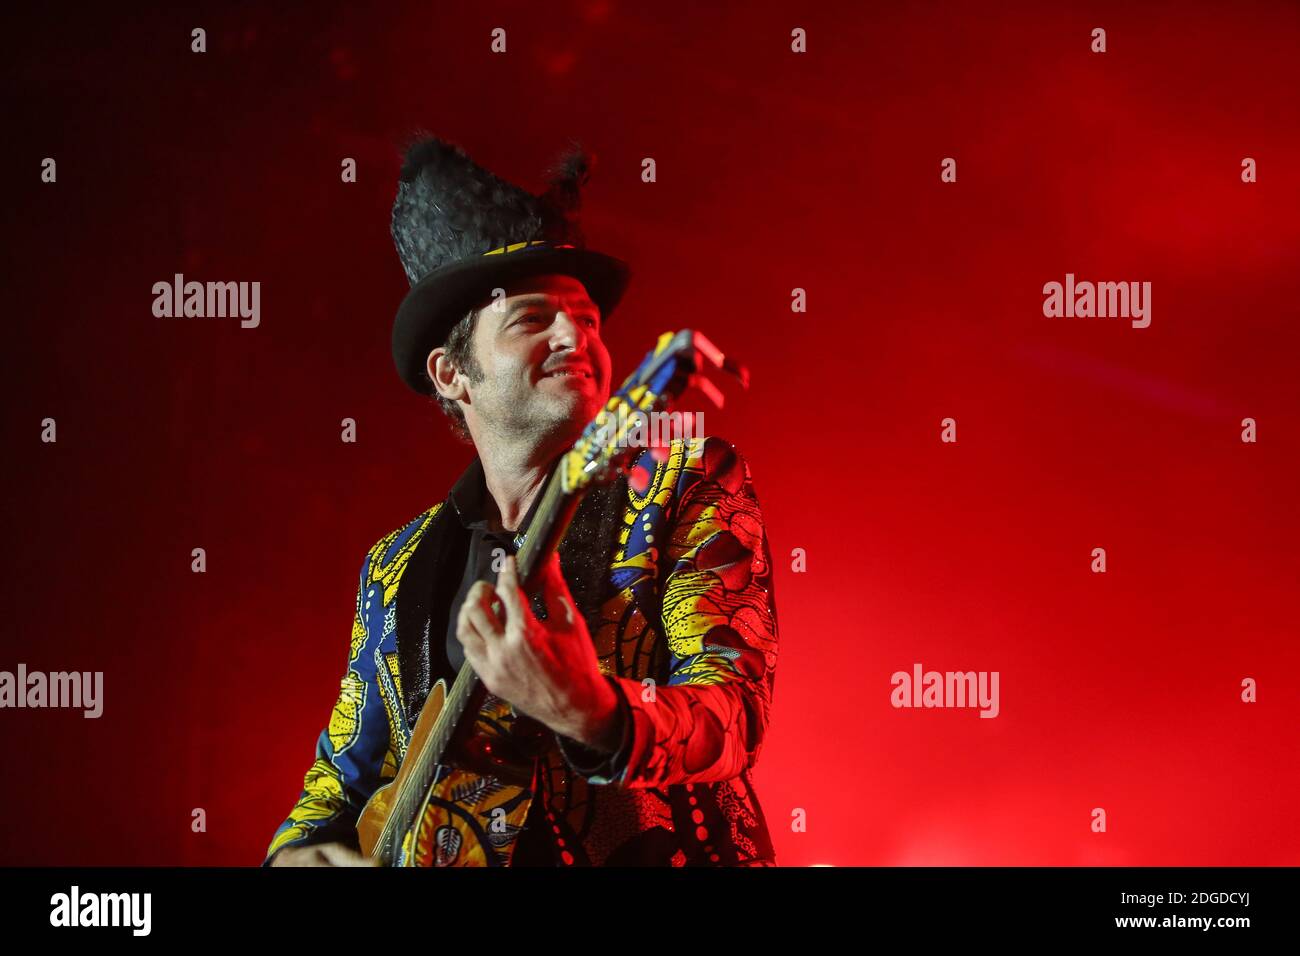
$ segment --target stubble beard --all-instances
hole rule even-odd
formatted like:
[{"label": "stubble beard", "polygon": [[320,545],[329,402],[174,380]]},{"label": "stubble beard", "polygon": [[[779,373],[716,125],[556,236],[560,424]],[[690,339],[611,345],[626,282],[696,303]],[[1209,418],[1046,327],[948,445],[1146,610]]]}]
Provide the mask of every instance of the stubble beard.
[{"label": "stubble beard", "polygon": [[532,447],[560,443],[566,448],[576,440],[592,416],[587,414],[590,403],[575,394],[572,398],[562,401],[557,398],[539,395],[540,388],[528,394],[499,396],[498,409],[501,413],[494,431],[503,439],[513,444],[520,444]]}]

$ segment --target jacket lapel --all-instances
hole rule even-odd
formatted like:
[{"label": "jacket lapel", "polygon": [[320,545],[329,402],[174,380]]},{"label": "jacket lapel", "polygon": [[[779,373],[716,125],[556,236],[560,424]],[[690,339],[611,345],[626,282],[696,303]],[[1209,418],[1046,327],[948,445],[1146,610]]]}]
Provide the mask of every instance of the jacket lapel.
[{"label": "jacket lapel", "polygon": [[443,640],[446,631],[448,607],[458,587],[468,548],[468,536],[464,534],[448,503],[444,502],[416,545],[399,583],[395,599],[396,640],[403,701],[408,728],[413,727],[432,685],[448,667]]}]

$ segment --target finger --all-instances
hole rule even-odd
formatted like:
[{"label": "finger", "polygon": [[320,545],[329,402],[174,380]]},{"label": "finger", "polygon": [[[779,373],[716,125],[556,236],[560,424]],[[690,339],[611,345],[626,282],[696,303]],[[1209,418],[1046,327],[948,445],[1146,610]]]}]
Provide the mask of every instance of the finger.
[{"label": "finger", "polygon": [[488,614],[490,626],[483,628],[485,637],[504,629],[503,610],[501,602],[494,585],[487,581],[478,581],[471,589],[461,607],[462,612],[468,616],[475,607],[483,608]]},{"label": "finger", "polygon": [[478,661],[481,655],[485,653],[485,641],[474,622],[467,616],[463,616],[458,623],[455,635],[463,650],[467,660]]},{"label": "finger", "polygon": [[571,628],[576,620],[576,613],[571,596],[565,594],[557,595],[557,600],[562,609],[564,622],[566,629]]},{"label": "finger", "polygon": [[373,861],[368,857],[344,845],[331,843],[320,846],[322,853],[333,866],[359,866],[374,865]]},{"label": "finger", "polygon": [[482,603],[469,606],[466,619],[467,625],[475,631],[479,643],[485,645],[490,641],[500,638],[502,631],[500,623]]},{"label": "finger", "polygon": [[478,593],[475,605],[485,611],[491,624],[490,633],[496,633],[504,630],[504,609],[495,585],[485,581],[482,588]]},{"label": "finger", "polygon": [[467,592],[466,597],[466,603],[477,603],[482,601],[485,594],[490,595],[494,592],[493,584],[486,580],[477,580],[471,586]]},{"label": "finger", "polygon": [[544,578],[544,590],[547,608],[557,606],[561,608],[561,615],[566,628],[575,622],[575,606],[571,591],[564,576],[560,556],[556,551],[547,563]]},{"label": "finger", "polygon": [[524,598],[519,583],[515,555],[507,555],[496,588],[505,612],[504,623],[514,620],[521,620],[524,612]]},{"label": "finger", "polygon": [[482,609],[485,600],[490,600],[489,596],[494,594],[485,582],[476,582],[468,592],[458,611],[455,635],[465,650],[467,658],[472,656],[476,658],[486,653],[487,632],[494,632],[496,628],[488,624],[481,615],[475,616],[474,612],[476,608]]},{"label": "finger", "polygon": [[481,600],[482,590],[481,585],[485,582],[476,582],[468,589],[457,613],[457,618],[458,624],[466,619],[469,609]]},{"label": "finger", "polygon": [[461,608],[458,624],[457,635],[466,651],[467,656],[473,655],[476,662],[481,664],[488,654],[488,643],[499,638],[502,628],[498,618],[488,610],[488,606],[495,598],[495,591],[486,586],[472,590],[473,601],[468,595]]}]

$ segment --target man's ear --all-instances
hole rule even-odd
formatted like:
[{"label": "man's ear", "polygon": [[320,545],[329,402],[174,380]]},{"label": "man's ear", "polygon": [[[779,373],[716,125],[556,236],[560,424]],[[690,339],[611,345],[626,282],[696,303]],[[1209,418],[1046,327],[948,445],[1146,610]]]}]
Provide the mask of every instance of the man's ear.
[{"label": "man's ear", "polygon": [[426,369],[438,393],[444,397],[453,400],[467,400],[467,390],[464,379],[452,362],[445,347],[439,347],[431,351],[426,362]]}]

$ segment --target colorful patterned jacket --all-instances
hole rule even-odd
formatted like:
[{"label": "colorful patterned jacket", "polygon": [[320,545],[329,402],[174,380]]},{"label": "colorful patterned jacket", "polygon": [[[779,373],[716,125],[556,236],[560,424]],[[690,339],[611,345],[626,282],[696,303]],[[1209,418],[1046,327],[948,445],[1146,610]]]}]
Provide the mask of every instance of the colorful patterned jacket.
[{"label": "colorful patterned jacket", "polygon": [[[561,547],[562,568],[596,646],[599,666],[618,692],[628,728],[621,749],[607,758],[559,735],[542,760],[539,793],[561,865],[776,865],[774,850],[750,777],[769,721],[777,653],[777,624],[769,546],[747,462],[727,441],[713,437],[675,440],[663,462],[644,451],[626,477],[588,493]],[[346,674],[296,805],[274,834],[264,864],[285,845],[341,840],[356,847],[355,819],[374,790],[394,777],[430,683],[430,638],[442,639],[451,593],[437,581],[460,582],[464,556],[446,555],[450,534],[446,500],[379,540],[366,556],[360,575]],[[578,552],[597,556],[595,577],[583,576]],[[479,865],[509,865],[509,847]],[[609,557],[591,541],[605,539]]]}]

